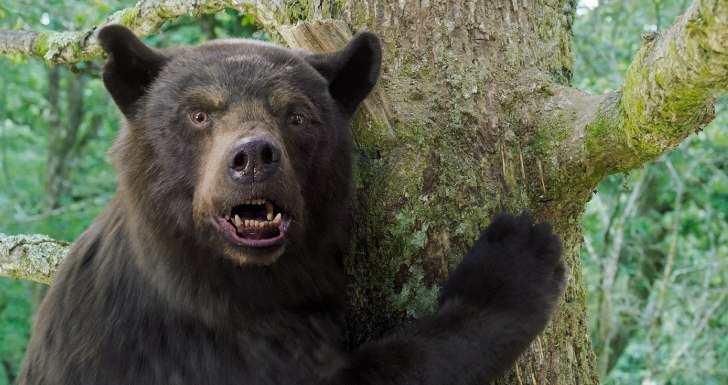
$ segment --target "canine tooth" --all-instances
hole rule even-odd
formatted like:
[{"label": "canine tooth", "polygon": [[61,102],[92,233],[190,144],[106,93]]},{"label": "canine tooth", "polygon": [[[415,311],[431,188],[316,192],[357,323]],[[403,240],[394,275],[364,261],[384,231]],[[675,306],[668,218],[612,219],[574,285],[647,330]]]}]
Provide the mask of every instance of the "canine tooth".
[{"label": "canine tooth", "polygon": [[238,228],[242,227],[243,223],[237,214],[234,218],[236,227]]},{"label": "canine tooth", "polygon": [[269,201],[265,201],[265,203],[267,214],[267,220],[270,221],[273,219],[273,204]]}]

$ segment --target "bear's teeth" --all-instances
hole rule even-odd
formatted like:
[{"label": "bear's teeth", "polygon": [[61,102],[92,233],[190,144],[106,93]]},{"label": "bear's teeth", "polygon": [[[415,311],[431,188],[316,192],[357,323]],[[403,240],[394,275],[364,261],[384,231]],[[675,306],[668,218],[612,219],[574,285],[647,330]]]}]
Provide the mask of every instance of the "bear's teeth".
[{"label": "bear's teeth", "polygon": [[266,216],[268,221],[271,221],[273,218],[273,204],[269,201],[265,201],[265,203],[267,214]]},{"label": "bear's teeth", "polygon": [[272,221],[268,222],[269,223],[271,227],[278,227],[279,224],[280,226],[281,220],[281,213],[278,213]]},{"label": "bear's teeth", "polygon": [[267,213],[267,220],[246,219],[242,219],[236,214],[232,217],[232,221],[238,230],[242,230],[244,228],[254,228],[275,227],[279,226],[282,220],[282,214],[280,213],[276,214],[275,217],[271,213]]},{"label": "bear's teeth", "polygon": [[256,198],[254,199],[250,199],[243,202],[242,204],[249,205],[264,205],[268,206],[270,204],[272,208],[272,203],[263,198]]}]

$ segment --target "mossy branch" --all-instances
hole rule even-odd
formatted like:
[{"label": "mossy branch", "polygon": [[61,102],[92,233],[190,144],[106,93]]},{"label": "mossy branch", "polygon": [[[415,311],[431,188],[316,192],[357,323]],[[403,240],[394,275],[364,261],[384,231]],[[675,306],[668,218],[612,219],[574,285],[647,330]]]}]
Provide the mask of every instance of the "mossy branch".
[{"label": "mossy branch", "polygon": [[51,284],[52,278],[61,262],[68,252],[70,244],[66,242],[55,240],[43,235],[18,235],[10,236],[0,233],[0,275],[18,279],[23,279],[47,284]]},{"label": "mossy branch", "polygon": [[585,139],[587,159],[591,167],[604,175],[616,172],[624,172],[648,162],[673,149],[689,135],[700,130],[714,118],[714,98],[728,89],[728,2],[721,0],[696,0],[671,28],[659,34],[646,36],[645,41],[635,60],[628,69],[621,89],[604,96],[593,118],[586,128]]},{"label": "mossy branch", "polygon": [[101,27],[111,24],[123,24],[140,36],[145,36],[157,32],[166,21],[185,15],[196,15],[216,13],[226,8],[236,9],[247,14],[253,15],[259,23],[270,29],[282,20],[284,1],[278,0],[141,0],[135,6],[119,11],[108,17],[104,23],[81,31],[63,32],[49,31],[43,32],[21,31],[0,31],[0,54],[11,54],[38,57],[50,62],[61,63],[72,63],[90,60],[102,56],[102,51],[96,40],[96,33]]}]

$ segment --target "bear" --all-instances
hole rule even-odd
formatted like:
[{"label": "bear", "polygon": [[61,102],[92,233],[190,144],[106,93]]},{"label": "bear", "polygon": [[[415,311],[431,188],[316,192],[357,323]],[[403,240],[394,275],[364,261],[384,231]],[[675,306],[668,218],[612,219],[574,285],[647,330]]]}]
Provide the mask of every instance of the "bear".
[{"label": "bear", "polygon": [[378,79],[383,55],[380,40],[371,32],[359,32],[339,51],[314,54],[243,39],[214,40],[192,47],[150,48],[124,26],[112,25],[99,30],[98,41],[108,56],[102,75],[105,86],[126,121],[111,151],[119,178],[118,190],[106,208],[74,244],[39,310],[19,380],[21,385],[148,384],[321,384],[485,384],[510,367],[547,324],[563,292],[567,272],[560,239],[547,223],[536,224],[531,214],[496,216],[444,284],[437,310],[431,315],[353,349],[346,349],[343,314],[346,303],[346,275],[343,262],[349,247],[352,207],[353,140],[349,122]]}]

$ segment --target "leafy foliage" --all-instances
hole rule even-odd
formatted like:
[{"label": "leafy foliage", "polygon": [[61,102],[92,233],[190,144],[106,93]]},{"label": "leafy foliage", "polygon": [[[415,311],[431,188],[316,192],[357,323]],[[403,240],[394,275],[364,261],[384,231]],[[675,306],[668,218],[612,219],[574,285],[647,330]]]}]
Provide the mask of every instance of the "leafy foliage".
[{"label": "leafy foliage", "polygon": [[[629,175],[614,175],[605,179],[598,187],[598,193],[588,205],[584,221],[586,243],[582,255],[589,298],[592,337],[604,384],[728,384],[728,335],[728,169],[728,113],[725,100],[719,100],[715,120],[705,131],[683,143],[677,150]],[[574,81],[580,88],[599,94],[618,87],[622,76],[645,35],[664,29],[690,4],[686,1],[641,0],[637,1],[600,1],[598,6],[589,9],[581,8],[574,29],[577,58]]]}]

